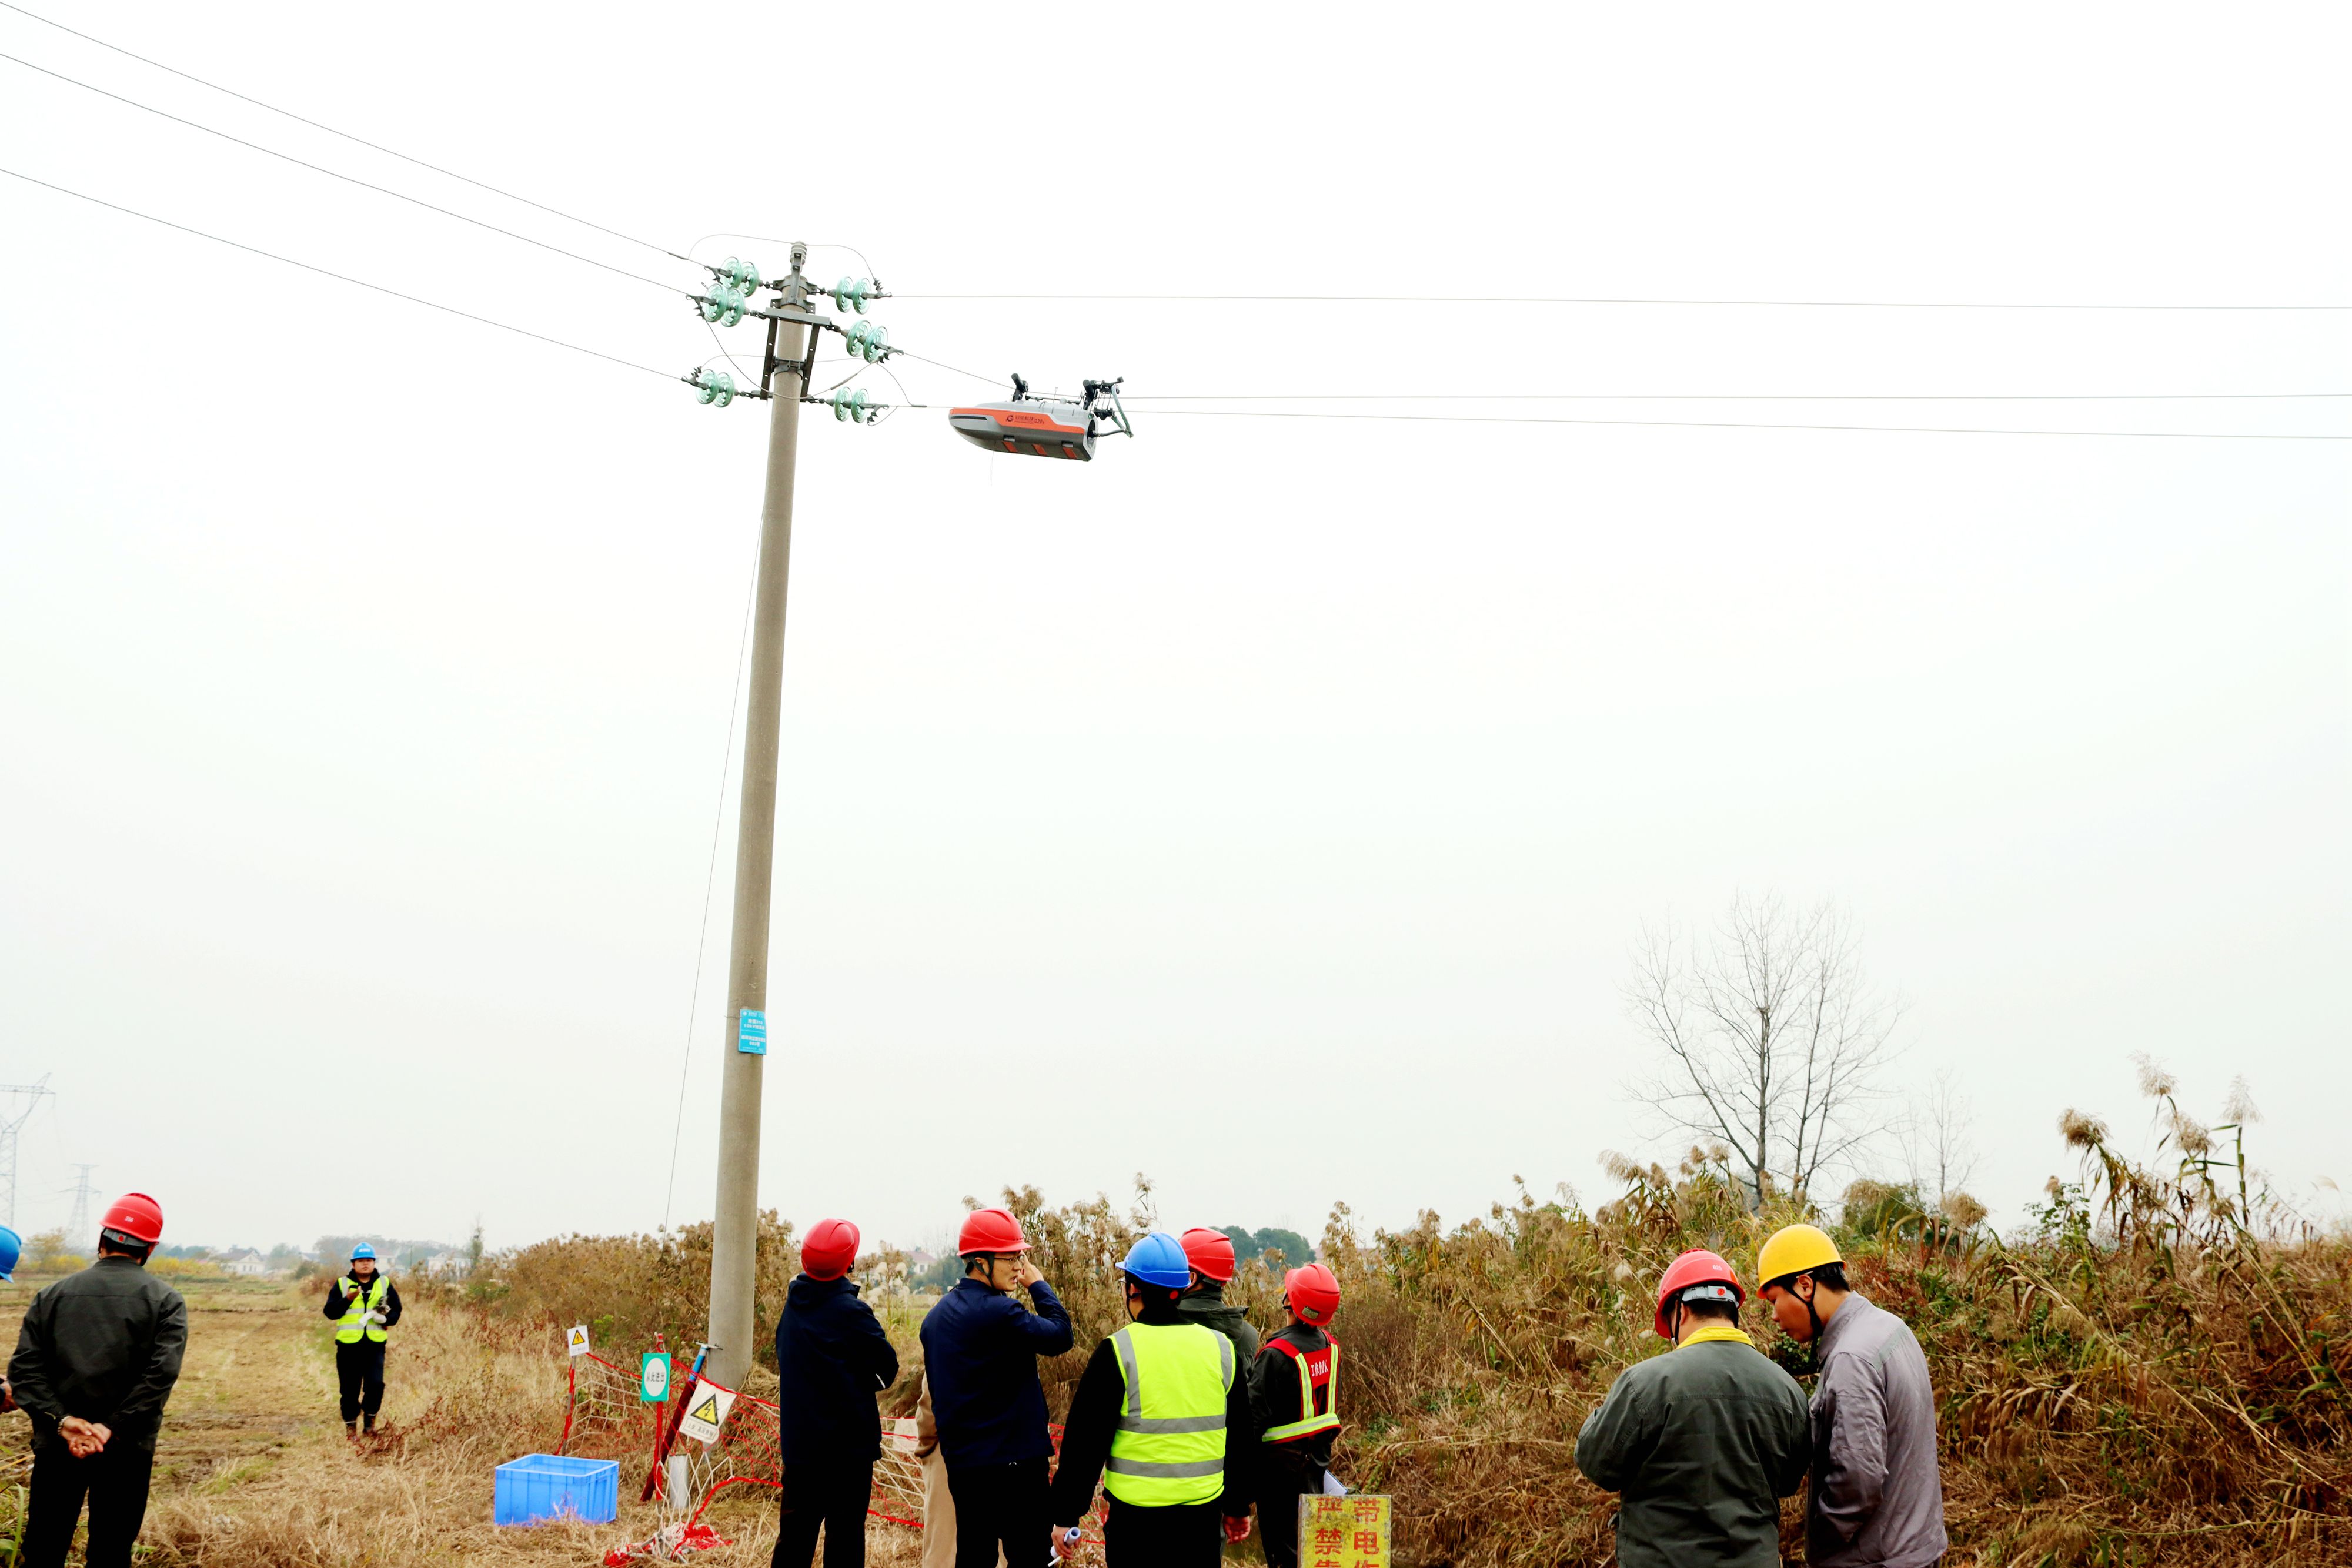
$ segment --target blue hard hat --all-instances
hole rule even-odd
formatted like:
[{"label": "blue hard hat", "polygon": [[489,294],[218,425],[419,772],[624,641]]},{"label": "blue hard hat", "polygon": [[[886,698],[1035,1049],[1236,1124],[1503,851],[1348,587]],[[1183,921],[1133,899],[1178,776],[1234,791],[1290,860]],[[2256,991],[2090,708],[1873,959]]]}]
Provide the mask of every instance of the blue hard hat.
[{"label": "blue hard hat", "polygon": [[21,1238],[11,1228],[0,1225],[0,1281],[13,1281],[13,1271],[21,1255]]},{"label": "blue hard hat", "polygon": [[374,1260],[377,1255],[371,1244],[360,1243],[353,1248],[351,1255],[352,1260]]},{"label": "blue hard hat", "polygon": [[1183,1289],[1191,1283],[1191,1269],[1180,1239],[1164,1232],[1153,1231],[1136,1242],[1120,1267],[1123,1272],[1147,1284],[1171,1289]]}]

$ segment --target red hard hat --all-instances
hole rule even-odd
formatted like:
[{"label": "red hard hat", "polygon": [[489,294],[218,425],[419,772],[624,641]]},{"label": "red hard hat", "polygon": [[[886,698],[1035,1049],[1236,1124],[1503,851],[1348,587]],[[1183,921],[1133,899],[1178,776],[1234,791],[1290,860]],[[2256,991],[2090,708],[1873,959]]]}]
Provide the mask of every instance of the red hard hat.
[{"label": "red hard hat", "polygon": [[1340,1302],[1339,1286],[1331,1270],[1319,1263],[1311,1263],[1288,1270],[1285,1278],[1285,1292],[1291,1310],[1300,1320],[1318,1327],[1329,1323]]},{"label": "red hard hat", "polygon": [[1232,1239],[1221,1231],[1195,1227],[1181,1235],[1181,1243],[1190,1267],[1206,1278],[1221,1283],[1230,1281],[1237,1269],[1235,1249]]},{"label": "red hard hat", "polygon": [[1729,1287],[1735,1306],[1744,1303],[1745,1293],[1731,1265],[1721,1256],[1707,1249],[1693,1249],[1679,1256],[1667,1269],[1659,1285],[1654,1325],[1660,1337],[1674,1339],[1668,1322],[1668,1308],[1677,1295],[1694,1287],[1711,1284]]},{"label": "red hard hat", "polygon": [[148,1195],[133,1192],[120,1197],[107,1210],[101,1222],[103,1230],[119,1232],[152,1247],[160,1239],[163,1222],[160,1206]]},{"label": "red hard hat", "polygon": [[852,1221],[827,1218],[813,1226],[800,1249],[803,1271],[814,1280],[829,1281],[840,1279],[856,1261],[861,1239],[859,1229]]},{"label": "red hard hat", "polygon": [[1026,1251],[1030,1245],[1017,1219],[1007,1208],[988,1207],[973,1211],[964,1220],[958,1239],[959,1255]]}]

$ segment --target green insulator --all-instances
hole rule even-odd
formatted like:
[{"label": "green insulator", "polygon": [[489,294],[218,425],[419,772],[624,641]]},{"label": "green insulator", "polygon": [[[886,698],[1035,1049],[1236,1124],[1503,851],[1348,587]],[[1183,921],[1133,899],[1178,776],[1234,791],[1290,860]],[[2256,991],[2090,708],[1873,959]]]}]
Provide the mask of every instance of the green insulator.
[{"label": "green insulator", "polygon": [[844,392],[836,389],[831,395],[830,400],[836,421],[840,422],[851,417],[850,411]]},{"label": "green insulator", "polygon": [[716,405],[722,408],[730,405],[735,394],[735,389],[731,375],[725,371],[715,372],[716,392]]},{"label": "green insulator", "polygon": [[724,310],[724,307],[716,296],[700,298],[698,302],[698,308],[704,319],[709,322],[716,322]]},{"label": "green insulator", "polygon": [[851,287],[851,301],[853,308],[860,315],[865,314],[873,286],[871,279],[858,278]]},{"label": "green insulator", "polygon": [[741,295],[728,295],[725,299],[725,309],[719,324],[731,328],[740,323],[742,319],[747,302]]},{"label": "green insulator", "polygon": [[717,394],[717,389],[709,380],[708,371],[698,370],[693,382],[697,390],[698,402],[707,406],[713,402]]},{"label": "green insulator", "polygon": [[868,420],[867,393],[862,389],[855,392],[850,401],[850,416],[854,422],[863,423]]},{"label": "green insulator", "polygon": [[887,329],[877,324],[868,337],[864,350],[864,358],[869,362],[879,362],[887,353]]}]

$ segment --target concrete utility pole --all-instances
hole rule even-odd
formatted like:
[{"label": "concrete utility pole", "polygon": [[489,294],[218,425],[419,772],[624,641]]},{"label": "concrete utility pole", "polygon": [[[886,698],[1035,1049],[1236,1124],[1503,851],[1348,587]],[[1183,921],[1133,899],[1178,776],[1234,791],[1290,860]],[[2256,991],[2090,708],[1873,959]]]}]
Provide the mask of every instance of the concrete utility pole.
[{"label": "concrete utility pole", "polygon": [[[752,637],[735,880],[709,1322],[712,1349],[705,1371],[720,1385],[740,1388],[753,1357],[760,1148],[782,676],[799,412],[808,383],[807,326],[772,317],[766,379],[771,398],[770,434]],[[811,293],[801,273],[807,247],[794,244],[791,276],[779,284],[781,311],[805,312]],[[746,1051],[745,1012],[761,1015],[757,1050]]]}]

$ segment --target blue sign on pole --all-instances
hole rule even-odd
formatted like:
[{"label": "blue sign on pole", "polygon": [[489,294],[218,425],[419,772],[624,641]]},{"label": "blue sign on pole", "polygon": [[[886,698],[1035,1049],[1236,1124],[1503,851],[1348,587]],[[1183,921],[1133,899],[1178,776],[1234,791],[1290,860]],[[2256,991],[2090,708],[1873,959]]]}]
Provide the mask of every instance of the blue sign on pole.
[{"label": "blue sign on pole", "polygon": [[764,1055],[767,1051],[767,1028],[764,1009],[740,1009],[739,1021],[738,1051],[745,1054]]}]

